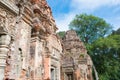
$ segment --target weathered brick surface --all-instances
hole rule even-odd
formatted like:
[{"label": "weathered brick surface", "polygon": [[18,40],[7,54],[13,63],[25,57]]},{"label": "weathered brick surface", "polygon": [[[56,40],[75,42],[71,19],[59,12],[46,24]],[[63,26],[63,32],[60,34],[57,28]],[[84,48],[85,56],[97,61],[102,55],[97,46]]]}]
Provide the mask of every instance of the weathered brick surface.
[{"label": "weathered brick surface", "polygon": [[[62,60],[62,76],[63,76],[65,77],[61,80],[92,80],[92,62],[89,55],[88,56],[87,51],[82,41],[80,40],[75,31],[71,30],[70,30],[68,31],[67,31],[64,38],[63,39],[64,54]],[[70,75],[71,73],[71,77]],[[89,76],[91,77],[88,77]]]},{"label": "weathered brick surface", "polygon": [[[48,5],[46,1],[46,0],[4,0],[0,1],[0,29],[1,31],[0,36],[2,36],[4,32],[6,34],[4,35],[9,35],[10,38],[11,36],[11,41],[3,41],[3,39],[7,40],[7,36],[6,38],[0,37],[1,42],[0,46],[5,43],[6,46],[9,46],[9,49],[5,48],[3,51],[3,48],[0,48],[4,54],[6,56],[0,55],[1,56],[5,58],[0,58],[0,59],[4,61],[4,68],[1,68],[2,65],[0,63],[0,72],[4,72],[0,74],[2,74],[0,79],[4,79],[3,78],[6,80],[12,79],[17,80],[33,80],[54,79],[60,80],[60,57],[62,53],[62,47],[59,39],[56,35],[56,32],[57,28],[54,20],[52,14],[51,9]],[[54,77],[50,76],[53,74],[52,71],[53,69],[54,71]],[[8,44],[6,44],[7,43],[10,43],[10,47],[9,44]],[[9,50],[5,52],[5,50]]]},{"label": "weathered brick surface", "polygon": [[[61,43],[60,39],[56,34],[57,27],[56,26],[55,21],[53,18],[51,10],[46,1],[47,0],[0,0],[0,80],[52,80],[60,80],[64,79],[64,80],[68,80],[70,79],[65,79],[63,74],[65,72],[69,72],[74,70],[75,78],[74,80],[81,80],[83,77],[80,76],[85,76],[84,80],[92,80],[85,77],[88,75],[88,72],[90,76],[91,74],[91,66],[92,66],[90,57],[87,54],[87,52],[83,44],[80,40],[76,35],[77,34],[73,31],[68,31],[63,41],[64,47]],[[63,50],[64,48],[65,53],[64,55]],[[90,66],[88,69],[88,65]],[[62,74],[62,79],[61,77]]]}]

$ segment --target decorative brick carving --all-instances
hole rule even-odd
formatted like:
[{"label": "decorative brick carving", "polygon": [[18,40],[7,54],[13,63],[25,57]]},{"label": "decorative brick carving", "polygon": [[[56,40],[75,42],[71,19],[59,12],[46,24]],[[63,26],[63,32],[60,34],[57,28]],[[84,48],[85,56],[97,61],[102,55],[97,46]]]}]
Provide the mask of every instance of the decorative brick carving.
[{"label": "decorative brick carving", "polygon": [[[89,54],[88,56],[87,51],[82,41],[80,40],[75,31],[71,30],[70,30],[68,31],[67,31],[64,38],[63,39],[63,48],[65,49],[64,52],[65,54],[63,55],[62,62],[62,74],[65,74],[63,75],[65,80],[67,79],[67,80],[71,78],[71,77],[74,78],[70,80],[92,80],[92,78],[88,78],[88,76],[92,77],[92,71],[91,73],[92,67],[92,59],[91,61]],[[71,74],[71,76],[67,76],[70,74]],[[69,71],[68,73],[68,69],[70,69]],[[90,65],[91,67],[91,68],[89,67]],[[87,73],[90,72],[89,74]]]},{"label": "decorative brick carving", "polygon": [[[63,41],[64,45],[62,49],[62,43],[61,45],[60,39],[56,34],[57,27],[56,26],[55,21],[53,18],[51,9],[48,5],[46,0],[0,0],[0,11],[0,62],[0,72],[1,72],[0,76],[0,80],[3,80],[3,76],[5,80],[52,80],[50,79],[58,80],[62,80],[60,76],[63,75],[60,73],[70,72],[70,74],[65,74],[69,76],[71,75],[75,75],[73,80],[76,80],[84,78],[84,80],[93,80],[86,77],[87,76],[91,77],[91,69],[92,65],[91,60],[87,52],[85,47],[78,37],[77,37],[75,32],[73,31],[68,31]],[[69,77],[67,80],[73,79]],[[63,53],[63,49],[65,50],[64,55]]]}]

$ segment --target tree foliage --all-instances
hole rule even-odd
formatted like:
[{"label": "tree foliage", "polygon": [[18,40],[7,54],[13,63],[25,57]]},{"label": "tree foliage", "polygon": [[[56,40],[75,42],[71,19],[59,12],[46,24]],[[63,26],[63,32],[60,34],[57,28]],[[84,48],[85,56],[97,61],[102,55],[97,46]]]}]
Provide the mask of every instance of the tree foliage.
[{"label": "tree foliage", "polygon": [[80,37],[83,42],[86,43],[91,43],[101,37],[103,37],[108,34],[110,33],[111,29],[111,25],[106,22],[106,21],[101,18],[91,15],[83,14],[79,15],[76,15],[74,19],[70,22],[69,26],[71,27],[69,28],[75,30]]},{"label": "tree foliage", "polygon": [[65,33],[65,31],[61,31],[57,33],[61,38],[62,39],[64,37]]},{"label": "tree foliage", "polygon": [[[70,29],[72,29],[76,31],[78,35],[85,44],[86,42],[86,47],[90,56],[92,57],[93,62],[95,66],[99,76],[99,80],[119,80],[120,78],[120,28],[117,30],[112,32],[112,26],[106,22],[106,21],[101,18],[91,15],[83,14],[82,14],[80,15],[76,15],[74,19],[70,22],[69,27],[70,25]],[[109,33],[113,32],[112,33],[112,34]]]},{"label": "tree foliage", "polygon": [[115,29],[112,33],[113,36],[115,34],[120,35],[120,28],[118,29],[115,31]]},{"label": "tree foliage", "polygon": [[87,45],[88,51],[90,54],[93,60],[95,66],[98,72],[100,80],[119,80],[120,78],[120,35],[112,35],[110,36],[109,36],[105,38],[101,38],[97,40],[93,43],[89,45]]}]

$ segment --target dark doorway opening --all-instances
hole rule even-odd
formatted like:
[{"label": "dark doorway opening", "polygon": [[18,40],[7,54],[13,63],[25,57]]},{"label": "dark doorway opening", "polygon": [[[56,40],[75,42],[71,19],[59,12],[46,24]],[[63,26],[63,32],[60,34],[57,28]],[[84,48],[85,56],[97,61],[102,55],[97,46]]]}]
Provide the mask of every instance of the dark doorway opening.
[{"label": "dark doorway opening", "polygon": [[55,80],[55,69],[53,68],[51,68],[51,80]]},{"label": "dark doorway opening", "polygon": [[73,80],[73,73],[66,73],[67,78],[65,79],[69,80]]}]

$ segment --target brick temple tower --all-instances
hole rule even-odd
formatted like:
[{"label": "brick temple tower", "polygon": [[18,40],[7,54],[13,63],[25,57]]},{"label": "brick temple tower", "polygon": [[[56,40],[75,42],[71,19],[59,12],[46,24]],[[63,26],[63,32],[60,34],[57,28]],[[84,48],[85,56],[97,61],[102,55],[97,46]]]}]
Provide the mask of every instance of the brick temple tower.
[{"label": "brick temple tower", "polygon": [[55,22],[52,15],[51,9],[48,5],[46,1],[47,0],[0,0],[0,80],[4,80],[2,79],[9,80],[60,80],[60,59],[62,52],[62,47],[60,41],[61,40],[57,37],[56,32],[57,28]]},{"label": "brick temple tower", "polygon": [[62,72],[61,70],[62,74],[61,72],[62,76],[62,80],[93,80],[92,77],[92,61],[90,57],[87,53],[87,51],[83,43],[79,38],[74,30],[70,30],[68,31],[67,31],[63,39],[63,44],[64,54],[62,60]]}]

